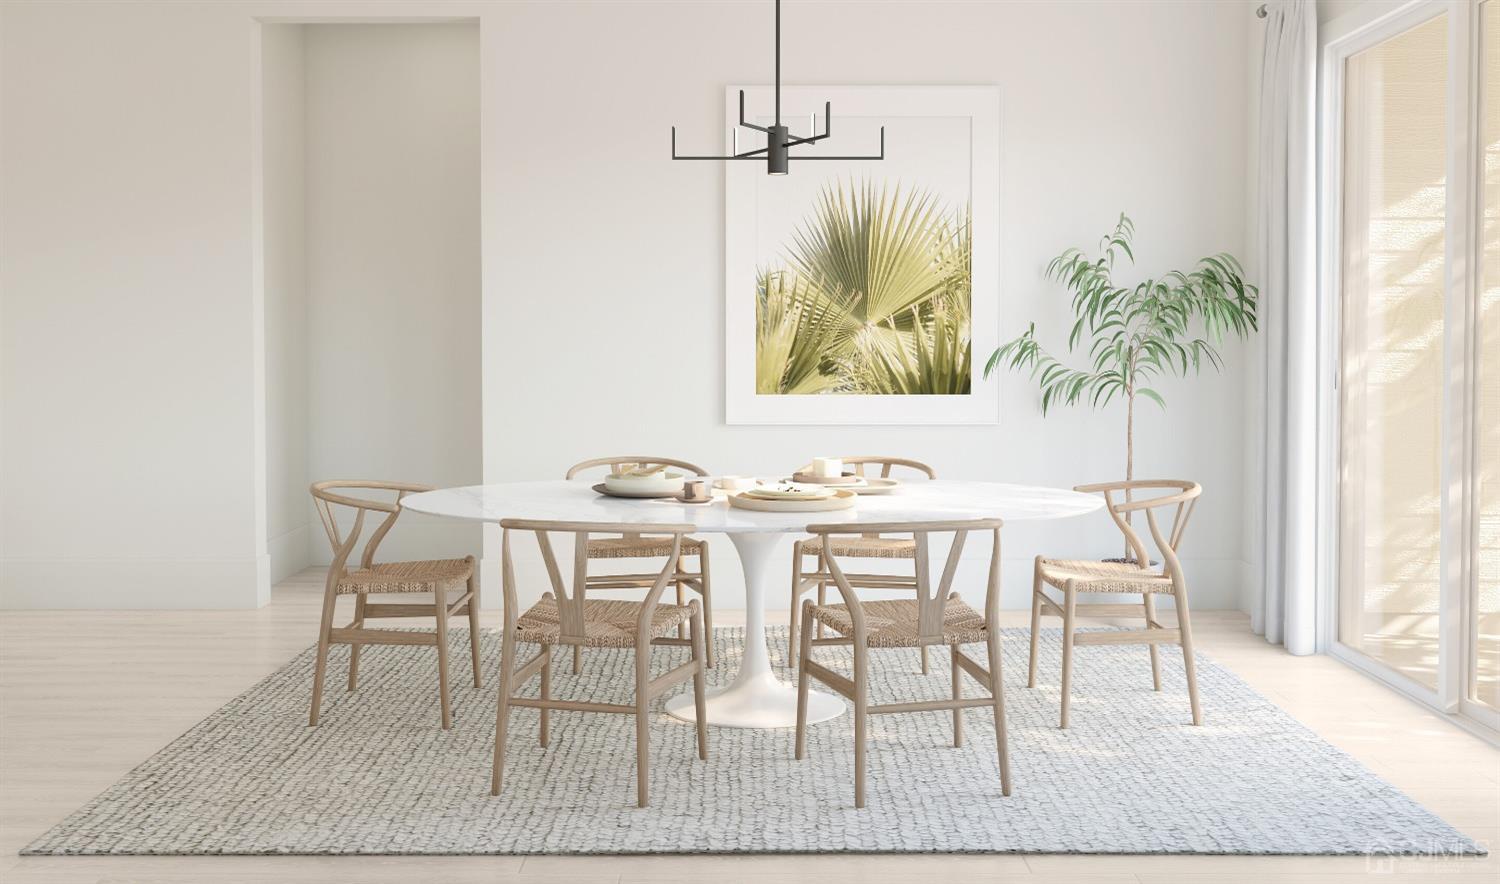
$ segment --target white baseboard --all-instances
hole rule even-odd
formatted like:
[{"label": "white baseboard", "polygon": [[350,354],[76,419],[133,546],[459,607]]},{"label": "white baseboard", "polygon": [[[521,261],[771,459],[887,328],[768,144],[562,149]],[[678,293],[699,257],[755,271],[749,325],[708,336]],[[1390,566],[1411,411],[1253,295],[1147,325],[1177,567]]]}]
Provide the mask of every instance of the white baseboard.
[{"label": "white baseboard", "polygon": [[311,525],[306,523],[269,540],[268,549],[270,564],[270,583],[275,584],[313,564],[310,549]]},{"label": "white baseboard", "polygon": [[263,606],[269,599],[270,559],[268,555],[233,559],[190,560],[186,559],[0,560],[0,609],[251,609]]}]

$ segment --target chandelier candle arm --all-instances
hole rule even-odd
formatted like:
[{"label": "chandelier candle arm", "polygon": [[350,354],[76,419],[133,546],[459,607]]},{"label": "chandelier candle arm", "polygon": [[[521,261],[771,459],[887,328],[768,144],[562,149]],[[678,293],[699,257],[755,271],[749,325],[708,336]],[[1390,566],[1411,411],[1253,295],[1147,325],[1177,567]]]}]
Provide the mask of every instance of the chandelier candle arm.
[{"label": "chandelier candle arm", "polygon": [[764,133],[768,133],[770,129],[746,121],[745,112],[745,94],[744,90],[739,90],[739,126],[755,130]]},{"label": "chandelier candle arm", "polygon": [[883,160],[885,156],[885,129],[882,125],[879,135],[879,142],[880,146],[878,155],[862,156],[847,156],[813,155],[795,157],[798,161],[807,160],[817,160],[821,161],[842,160],[846,161],[855,160]]},{"label": "chandelier candle arm", "polygon": [[[825,102],[825,123],[823,133],[818,135],[815,122],[810,122],[810,130],[813,134],[807,137],[795,139],[788,143],[788,147],[806,143],[812,143],[826,139],[831,131],[831,102]],[[816,121],[816,114],[812,113],[809,121]],[[800,159],[812,159],[817,157],[803,157]]]}]

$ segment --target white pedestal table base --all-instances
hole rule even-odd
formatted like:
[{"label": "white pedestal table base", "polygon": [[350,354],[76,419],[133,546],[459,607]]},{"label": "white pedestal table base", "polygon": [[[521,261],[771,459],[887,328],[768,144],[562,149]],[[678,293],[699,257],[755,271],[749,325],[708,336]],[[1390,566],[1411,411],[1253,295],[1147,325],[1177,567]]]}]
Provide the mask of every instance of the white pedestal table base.
[{"label": "white pedestal table base", "polygon": [[[729,535],[741,559],[746,584],[746,618],[744,652],[738,673],[727,687],[708,692],[706,703],[707,722],[716,726],[751,728],[783,728],[796,726],[797,686],[782,683],[772,671],[766,640],[765,621],[765,600],[773,578],[774,553],[784,535],[776,532],[761,533],[733,533]],[[845,701],[839,696],[809,690],[807,720],[809,724],[833,719],[846,711]],[[690,689],[666,702],[666,711],[675,718],[690,722],[697,721],[693,694]]]}]

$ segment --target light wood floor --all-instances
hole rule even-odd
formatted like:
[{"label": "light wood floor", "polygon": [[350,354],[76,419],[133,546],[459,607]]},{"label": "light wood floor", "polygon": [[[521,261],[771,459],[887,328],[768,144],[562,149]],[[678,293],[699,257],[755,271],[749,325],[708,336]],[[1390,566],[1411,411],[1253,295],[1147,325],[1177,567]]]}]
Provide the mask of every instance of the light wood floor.
[{"label": "light wood floor", "polygon": [[[224,857],[20,858],[18,849],[168,742],[313,642],[318,615],[319,575],[310,571],[276,588],[272,604],[258,612],[0,612],[0,882],[397,882],[618,882],[686,881],[845,884],[926,879],[973,882],[1038,881],[1125,884],[1219,882],[1318,884],[1366,878],[1381,882],[1431,881],[1441,872],[1454,880],[1500,880],[1500,858],[1408,857],[1374,868],[1362,857],[979,856],[555,857],[548,858]],[[1200,648],[1315,730],[1476,839],[1500,844],[1500,752],[1331,659],[1290,657],[1249,633],[1247,620],[1237,612],[1195,612],[1195,631]],[[719,616],[722,625],[736,623],[734,611]],[[1014,625],[1025,625],[1023,612],[1012,613]]]}]

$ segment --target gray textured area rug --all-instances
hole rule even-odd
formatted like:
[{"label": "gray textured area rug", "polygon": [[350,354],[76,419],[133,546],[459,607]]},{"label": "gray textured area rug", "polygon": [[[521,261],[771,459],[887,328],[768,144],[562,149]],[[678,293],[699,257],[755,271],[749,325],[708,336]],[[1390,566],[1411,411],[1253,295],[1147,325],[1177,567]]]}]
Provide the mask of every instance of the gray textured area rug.
[{"label": "gray textured area rug", "polygon": [[[437,727],[435,659],[429,647],[382,646],[365,649],[358,692],[341,691],[348,652],[336,648],[320,727],[305,726],[314,658],[311,649],[219,710],[27,847],[26,854],[526,854],[747,852],[964,852],[1306,854],[1479,852],[1473,842],[1294,720],[1231,673],[1205,658],[1198,665],[1206,725],[1191,727],[1180,656],[1164,652],[1163,692],[1152,692],[1146,648],[1099,645],[1079,649],[1071,729],[1057,730],[1060,632],[1044,632],[1040,687],[1025,689],[1026,631],[1008,629],[1004,648],[1015,795],[1001,797],[990,712],[967,711],[965,748],[951,748],[949,712],[873,716],[867,810],[852,809],[852,724],[849,715],[810,728],[808,760],[792,760],[792,730],[710,729],[711,760],[696,760],[693,728],[661,714],[652,727],[652,807],[634,807],[634,723],[630,716],[554,712],[550,749],[537,747],[535,710],[513,711],[504,796],[488,796],[499,643],[494,634],[484,636],[485,689],[471,687],[465,631],[453,632],[454,729]],[[944,697],[949,687],[946,655],[935,654],[932,675],[920,676],[915,651],[874,652],[874,703]],[[558,651],[553,695],[630,702],[633,673],[629,651],[588,651],[583,675],[572,676]],[[723,680],[740,654],[743,630],[723,629],[716,636]],[[825,647],[818,656],[848,669],[848,650]],[[659,648],[656,669],[663,671],[685,652]],[[782,660],[787,630],[775,630],[772,655]]]}]

